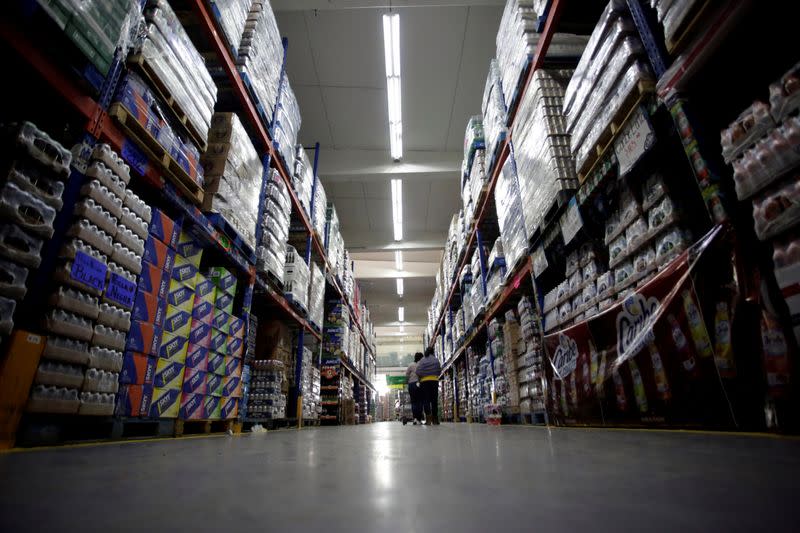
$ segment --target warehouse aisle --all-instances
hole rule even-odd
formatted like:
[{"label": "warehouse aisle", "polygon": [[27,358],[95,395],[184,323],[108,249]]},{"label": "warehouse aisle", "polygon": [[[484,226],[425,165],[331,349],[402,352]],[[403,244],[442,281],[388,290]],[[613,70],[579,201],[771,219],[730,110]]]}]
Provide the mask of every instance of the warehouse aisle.
[{"label": "warehouse aisle", "polygon": [[121,444],[0,454],[0,530],[6,532],[26,530],[180,530],[191,531],[265,529],[272,531],[504,531],[666,531],[799,530],[800,514],[792,495],[800,468],[800,441],[725,435],[516,427],[491,428],[484,425],[443,425],[437,428],[405,426],[395,422],[353,427],[320,428],[255,435]]}]

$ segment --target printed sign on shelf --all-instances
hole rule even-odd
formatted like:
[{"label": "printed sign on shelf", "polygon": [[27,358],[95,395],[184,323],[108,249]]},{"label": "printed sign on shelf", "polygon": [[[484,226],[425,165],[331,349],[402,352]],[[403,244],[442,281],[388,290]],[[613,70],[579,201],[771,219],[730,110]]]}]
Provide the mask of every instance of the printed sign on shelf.
[{"label": "printed sign on shelf", "polygon": [[533,252],[532,261],[532,265],[534,276],[537,277],[541,275],[546,269],[549,265],[545,253],[544,249],[541,245]]},{"label": "printed sign on shelf", "polygon": [[650,150],[655,143],[656,138],[647,113],[643,107],[639,106],[631,115],[614,142],[614,151],[619,163],[619,176],[624,176],[630,171],[646,152]]},{"label": "printed sign on shelf", "polygon": [[565,245],[569,243],[583,226],[583,224],[576,198],[573,196],[570,200],[566,211],[560,221],[560,226]]},{"label": "printed sign on shelf", "polygon": [[96,289],[102,291],[104,287],[106,278],[107,266],[98,260],[83,252],[77,250],[71,269],[70,276],[75,280],[83,284]]},{"label": "printed sign on shelf", "polygon": [[128,309],[132,308],[137,287],[136,283],[130,281],[116,273],[112,273],[109,282],[105,295],[107,299],[120,304],[123,308]]}]

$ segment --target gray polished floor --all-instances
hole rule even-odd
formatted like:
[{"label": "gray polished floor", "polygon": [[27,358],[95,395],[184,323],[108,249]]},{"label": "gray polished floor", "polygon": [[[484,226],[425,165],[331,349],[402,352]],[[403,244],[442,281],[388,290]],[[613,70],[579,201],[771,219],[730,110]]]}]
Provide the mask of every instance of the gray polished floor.
[{"label": "gray polished floor", "polygon": [[131,443],[0,454],[0,532],[19,531],[395,531],[402,532],[519,531],[800,531],[800,441],[757,437],[679,433],[536,428],[446,424],[433,428],[406,426],[396,422],[353,427],[319,428],[241,436]]}]

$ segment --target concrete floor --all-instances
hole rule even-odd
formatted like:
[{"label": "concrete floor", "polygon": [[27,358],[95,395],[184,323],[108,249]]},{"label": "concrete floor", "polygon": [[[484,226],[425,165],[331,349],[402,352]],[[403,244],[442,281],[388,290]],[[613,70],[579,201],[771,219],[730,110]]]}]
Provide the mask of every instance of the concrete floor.
[{"label": "concrete floor", "polygon": [[800,483],[800,441],[757,437],[679,433],[512,427],[492,428],[484,425],[448,424],[433,428],[405,426],[397,422],[353,427],[319,428],[254,435],[114,444],[0,454],[0,532],[21,531],[346,531],[451,532],[572,531],[800,531],[800,509],[796,496]]}]

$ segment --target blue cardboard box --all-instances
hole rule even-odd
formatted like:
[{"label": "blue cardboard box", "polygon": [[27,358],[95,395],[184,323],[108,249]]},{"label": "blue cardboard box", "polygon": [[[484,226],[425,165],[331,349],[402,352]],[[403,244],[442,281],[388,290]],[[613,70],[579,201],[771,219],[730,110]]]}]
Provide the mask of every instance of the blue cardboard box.
[{"label": "blue cardboard box", "polygon": [[142,385],[152,385],[156,369],[157,357],[134,352],[125,352],[123,356],[123,364],[119,376],[119,383],[123,385],[127,384]]}]

